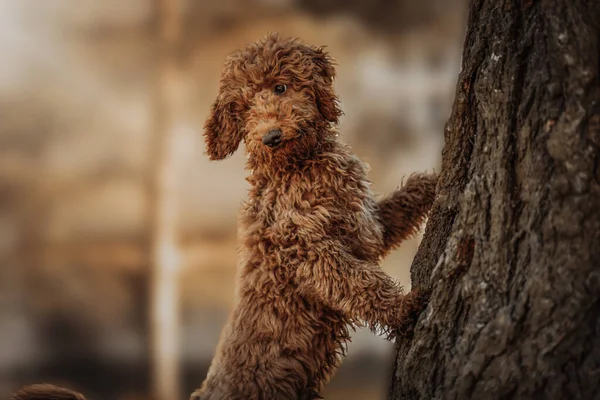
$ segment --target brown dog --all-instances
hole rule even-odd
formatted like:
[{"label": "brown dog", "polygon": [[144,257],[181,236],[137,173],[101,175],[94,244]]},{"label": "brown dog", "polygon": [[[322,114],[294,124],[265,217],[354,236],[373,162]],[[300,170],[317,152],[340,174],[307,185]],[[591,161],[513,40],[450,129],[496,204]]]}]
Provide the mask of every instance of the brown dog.
[{"label": "brown dog", "polygon": [[272,34],[227,58],[220,85],[220,91],[205,125],[207,152],[212,160],[223,159],[235,151],[243,139],[246,146],[251,188],[248,201],[243,206],[240,223],[243,255],[237,305],[223,333],[213,362],[203,386],[191,396],[193,400],[290,399],[312,399],[337,369],[349,338],[349,327],[364,324],[393,338],[409,334],[425,301],[422,295],[403,295],[400,288],[378,265],[379,260],[402,241],[417,232],[434,200],[436,180],[434,175],[412,175],[401,189],[378,203],[373,197],[363,162],[338,141],[336,126],[342,113],[333,86],[335,72],[332,59],[323,49],[306,45],[294,39]]},{"label": "brown dog", "polygon": [[37,384],[35,385],[31,385],[18,391],[13,397],[12,400],[86,400],[81,394],[69,390],[46,384]]},{"label": "brown dog", "polygon": [[[281,39],[276,35],[270,35],[227,58],[219,94],[204,129],[210,159],[222,159],[234,152],[243,139],[246,144],[251,185],[250,198],[243,208],[241,216],[243,257],[237,305],[224,332],[206,380],[201,388],[192,395],[193,400],[312,400],[337,368],[349,337],[349,326],[366,325],[392,338],[409,336],[426,297],[415,292],[403,296],[399,286],[378,267],[378,260],[417,231],[434,201],[436,180],[435,175],[412,175],[401,189],[379,202],[374,199],[363,163],[337,140],[336,125],[341,112],[333,87],[334,72],[333,61],[323,49],[308,46],[294,39]],[[85,400],[80,394],[48,385],[33,385],[18,392],[12,400]]]}]

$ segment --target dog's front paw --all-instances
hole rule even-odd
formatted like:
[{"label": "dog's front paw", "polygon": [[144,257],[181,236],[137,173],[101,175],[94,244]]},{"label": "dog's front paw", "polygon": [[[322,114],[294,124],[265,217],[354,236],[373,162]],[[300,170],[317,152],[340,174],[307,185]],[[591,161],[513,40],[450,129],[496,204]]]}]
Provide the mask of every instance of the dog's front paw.
[{"label": "dog's front paw", "polygon": [[408,193],[410,193],[415,205],[421,205],[426,213],[429,210],[435,199],[435,192],[438,179],[437,173],[415,173],[410,175],[403,188]]},{"label": "dog's front paw", "polygon": [[190,400],[201,400],[204,398],[202,389],[198,389],[192,393],[190,397]]},{"label": "dog's front paw", "polygon": [[426,289],[414,288],[411,292],[404,296],[398,309],[398,317],[397,324],[393,332],[395,338],[408,339],[413,337],[415,326],[422,311],[427,307],[431,291]]}]

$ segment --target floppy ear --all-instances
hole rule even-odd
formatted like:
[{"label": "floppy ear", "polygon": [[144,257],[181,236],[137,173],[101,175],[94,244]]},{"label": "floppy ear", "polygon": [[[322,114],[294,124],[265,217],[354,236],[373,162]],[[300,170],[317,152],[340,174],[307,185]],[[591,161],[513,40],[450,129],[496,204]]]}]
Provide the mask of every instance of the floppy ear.
[{"label": "floppy ear", "polygon": [[204,134],[206,145],[206,152],[211,160],[222,160],[236,151],[243,137],[243,133],[240,127],[243,118],[244,106],[241,91],[229,86],[232,84],[230,75],[227,70],[231,70],[231,65],[226,65],[226,71],[221,79],[220,87],[218,97],[212,105],[207,119],[204,126]]},{"label": "floppy ear", "polygon": [[314,77],[315,83],[314,91],[315,91],[317,105],[320,112],[327,121],[336,124],[339,122],[339,118],[343,113],[340,107],[338,99],[334,91],[333,84],[335,76],[334,60],[325,52],[322,46],[313,50],[312,60],[317,70]]}]

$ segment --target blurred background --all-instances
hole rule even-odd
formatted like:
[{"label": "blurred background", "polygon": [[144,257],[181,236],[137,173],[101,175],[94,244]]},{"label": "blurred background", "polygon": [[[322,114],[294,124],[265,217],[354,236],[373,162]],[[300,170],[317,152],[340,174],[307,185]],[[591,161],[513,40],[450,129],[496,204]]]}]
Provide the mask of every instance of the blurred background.
[{"label": "blurred background", "polygon": [[[203,381],[221,330],[234,301],[236,265],[236,215],[246,191],[243,150],[223,162],[209,162],[203,152],[202,125],[216,93],[224,56],[271,31],[299,37],[314,45],[326,45],[339,64],[336,85],[345,114],[340,125],[341,136],[371,167],[370,177],[378,194],[392,191],[410,171],[439,169],[444,127],[453,101],[465,24],[467,0],[0,0],[0,271],[0,399],[6,399],[21,385],[37,382],[51,382],[82,391],[92,400],[184,400]],[[367,331],[357,330],[349,347],[349,357],[323,394],[328,399],[384,399],[389,381],[393,345]],[[408,268],[420,240],[416,237],[386,259],[382,266],[408,288],[410,284]]]}]

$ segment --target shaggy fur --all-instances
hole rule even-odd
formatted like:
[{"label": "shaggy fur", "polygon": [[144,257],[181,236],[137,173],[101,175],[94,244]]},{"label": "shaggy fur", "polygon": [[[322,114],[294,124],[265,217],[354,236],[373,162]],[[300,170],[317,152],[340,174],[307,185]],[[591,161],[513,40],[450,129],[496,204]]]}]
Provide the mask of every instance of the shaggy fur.
[{"label": "shaggy fur", "polygon": [[[218,95],[205,125],[206,154],[213,160],[223,159],[237,149],[241,141],[245,142],[250,185],[249,200],[243,205],[240,222],[242,256],[237,305],[224,330],[214,359],[203,386],[191,396],[193,400],[290,399],[313,399],[340,364],[351,327],[365,325],[392,338],[408,336],[427,297],[415,292],[403,296],[401,288],[377,265],[381,258],[418,230],[434,200],[436,176],[423,174],[412,175],[401,189],[379,202],[374,199],[363,162],[338,141],[336,126],[342,113],[333,86],[335,72],[333,61],[323,49],[306,45],[297,40],[272,34],[227,58]],[[263,143],[264,135],[275,129],[281,130],[281,143],[272,148]]]},{"label": "shaggy fur", "polygon": [[69,390],[46,384],[38,384],[36,385],[32,385],[22,389],[13,396],[12,400],[86,400],[81,394]]},{"label": "shaggy fur", "polygon": [[[410,176],[403,187],[379,202],[374,199],[363,163],[338,141],[336,126],[342,113],[333,89],[334,71],[333,61],[323,49],[305,45],[295,39],[282,39],[274,33],[227,58],[218,97],[211,109],[204,132],[209,157],[215,161],[234,153],[243,139],[246,145],[251,191],[241,213],[242,266],[237,305],[222,335],[217,352],[202,388],[192,395],[191,400],[308,400],[319,398],[318,392],[336,370],[344,354],[350,327],[366,325],[393,338],[409,337],[427,297],[425,293],[416,291],[403,295],[400,287],[378,267],[379,260],[404,240],[417,232],[434,201],[436,180],[435,175],[417,174]],[[80,394],[49,385],[33,385],[19,391],[12,400],[85,400]],[[281,131],[281,143],[272,149],[263,143],[263,137],[274,128]],[[274,88],[285,84],[286,91],[278,94]]]}]

